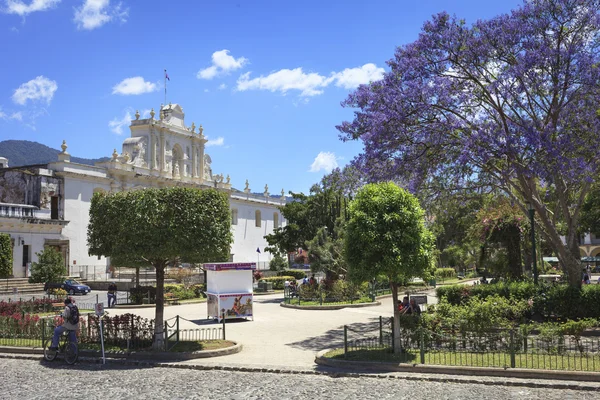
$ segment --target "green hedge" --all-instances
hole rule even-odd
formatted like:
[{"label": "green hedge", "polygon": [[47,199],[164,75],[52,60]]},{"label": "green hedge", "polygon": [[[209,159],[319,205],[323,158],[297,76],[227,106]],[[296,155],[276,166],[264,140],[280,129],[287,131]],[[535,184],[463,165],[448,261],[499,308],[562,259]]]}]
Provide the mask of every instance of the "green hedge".
[{"label": "green hedge", "polygon": [[483,299],[493,296],[498,296],[508,299],[533,301],[533,311],[548,318],[553,317],[573,319],[588,318],[600,318],[600,285],[584,285],[581,289],[573,288],[565,284],[555,285],[541,284],[536,287],[532,282],[499,282],[501,283],[471,286],[457,285],[436,288],[436,292],[438,299],[445,298],[447,302],[453,305],[466,305],[472,297]]},{"label": "green hedge", "polygon": [[307,277],[307,271],[301,270],[295,270],[291,269],[293,270],[288,270],[278,271],[277,275],[280,276],[293,276],[296,280],[303,279],[306,275]]},{"label": "green hedge", "polygon": [[285,281],[288,281],[295,280],[295,276],[275,276],[277,277],[273,277],[263,278],[262,281],[271,282],[273,283],[273,289],[278,290],[283,290]]},{"label": "green hedge", "polygon": [[437,279],[454,278],[456,275],[456,271],[452,268],[437,268],[435,271],[434,275]]}]

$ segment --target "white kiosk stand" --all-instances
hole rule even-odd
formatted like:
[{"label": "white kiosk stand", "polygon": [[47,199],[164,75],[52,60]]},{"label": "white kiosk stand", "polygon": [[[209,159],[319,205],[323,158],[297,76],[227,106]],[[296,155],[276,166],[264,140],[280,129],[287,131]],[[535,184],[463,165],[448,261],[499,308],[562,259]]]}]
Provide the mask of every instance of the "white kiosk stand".
[{"label": "white kiosk stand", "polygon": [[216,318],[220,323],[223,318],[227,319],[246,318],[251,317],[253,321],[253,271],[256,270],[256,263],[216,263],[214,264],[204,264],[207,274],[207,311],[208,318]]}]

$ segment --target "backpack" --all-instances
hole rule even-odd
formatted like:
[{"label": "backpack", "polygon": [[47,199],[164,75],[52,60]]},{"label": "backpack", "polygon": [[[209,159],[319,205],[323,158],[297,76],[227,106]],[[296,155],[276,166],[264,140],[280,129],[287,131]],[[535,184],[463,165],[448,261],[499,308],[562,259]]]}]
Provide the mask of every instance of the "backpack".
[{"label": "backpack", "polygon": [[74,325],[78,324],[79,320],[79,311],[77,306],[73,304],[69,304],[68,306],[70,311],[68,322]]}]

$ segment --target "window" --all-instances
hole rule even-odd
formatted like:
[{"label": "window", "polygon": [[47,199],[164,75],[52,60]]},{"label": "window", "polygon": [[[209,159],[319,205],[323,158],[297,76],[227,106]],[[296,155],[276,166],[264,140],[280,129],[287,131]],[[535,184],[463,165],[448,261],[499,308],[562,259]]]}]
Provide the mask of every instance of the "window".
[{"label": "window", "polygon": [[278,213],[275,212],[273,215],[274,226],[274,230],[275,229],[279,228],[279,218]]},{"label": "window", "polygon": [[261,227],[261,214],[260,210],[256,210],[255,213],[255,226],[257,227]]},{"label": "window", "polygon": [[238,223],[238,210],[234,208],[234,209],[231,210],[231,214],[232,218],[231,223],[233,225],[237,225]]}]

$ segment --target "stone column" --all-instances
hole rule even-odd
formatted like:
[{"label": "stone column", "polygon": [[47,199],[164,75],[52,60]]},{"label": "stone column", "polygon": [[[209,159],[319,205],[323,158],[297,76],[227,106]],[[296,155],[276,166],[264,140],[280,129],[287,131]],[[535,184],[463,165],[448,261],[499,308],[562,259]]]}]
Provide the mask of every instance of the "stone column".
[{"label": "stone column", "polygon": [[160,134],[160,144],[159,165],[159,170],[161,173],[161,175],[164,171],[165,165],[165,140],[164,133],[161,129]]}]

